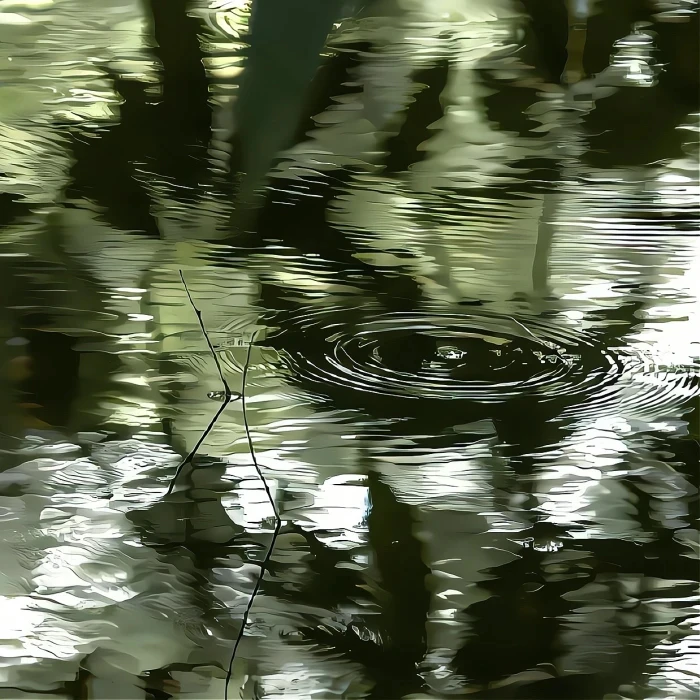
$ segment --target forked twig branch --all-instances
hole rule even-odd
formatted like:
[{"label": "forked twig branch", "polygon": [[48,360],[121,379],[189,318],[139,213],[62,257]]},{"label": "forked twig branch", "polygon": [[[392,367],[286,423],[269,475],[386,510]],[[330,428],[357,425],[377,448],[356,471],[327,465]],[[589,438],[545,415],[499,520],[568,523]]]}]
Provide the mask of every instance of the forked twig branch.
[{"label": "forked twig branch", "polygon": [[171,494],[174,488],[178,478],[184,467],[192,461],[199,448],[213,428],[218,419],[225,409],[232,398],[232,393],[223,373],[220,363],[203,323],[201,311],[196,307],[184,277],[182,270],[179,273],[184,287],[190,303],[197,317],[200,328],[203,334],[213,358],[224,389],[224,401],[192,449],[180,463],[169,485],[166,496]]},{"label": "forked twig branch", "polygon": [[[247,604],[243,616],[240,629],[236,638],[228,666],[225,684],[224,700],[228,700],[228,690],[235,658],[241,642],[244,636],[250,613],[256,597],[261,587],[264,576],[267,570],[282,523],[281,519],[268,483],[257,461],[255,453],[247,415],[246,394],[247,380],[255,334],[254,333],[248,347],[242,378],[241,398],[244,427],[249,449],[250,456],[256,472],[263,486],[274,515],[275,525],[269,547],[260,565],[260,573]],[[224,389],[224,401],[191,451],[179,465],[168,489],[167,494],[171,494],[178,477],[185,465],[191,462],[197,451],[231,400],[233,395],[223,373],[220,363],[203,323],[201,311],[195,305],[181,269],[180,272],[181,279],[191,305],[197,317],[201,329],[213,358]]]}]

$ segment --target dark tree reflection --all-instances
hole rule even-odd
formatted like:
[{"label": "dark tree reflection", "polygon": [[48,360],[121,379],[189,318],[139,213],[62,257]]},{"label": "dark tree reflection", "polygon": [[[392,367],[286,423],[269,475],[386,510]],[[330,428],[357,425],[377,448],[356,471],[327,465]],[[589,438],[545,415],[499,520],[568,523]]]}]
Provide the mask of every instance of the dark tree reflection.
[{"label": "dark tree reflection", "polygon": [[696,323],[697,213],[698,6],[690,0],[472,0],[267,0],[212,2],[206,0],[0,2],[0,419],[0,617],[8,631],[0,641],[0,697],[61,693],[77,699],[210,697],[485,698],[692,698],[696,644],[699,426]]}]

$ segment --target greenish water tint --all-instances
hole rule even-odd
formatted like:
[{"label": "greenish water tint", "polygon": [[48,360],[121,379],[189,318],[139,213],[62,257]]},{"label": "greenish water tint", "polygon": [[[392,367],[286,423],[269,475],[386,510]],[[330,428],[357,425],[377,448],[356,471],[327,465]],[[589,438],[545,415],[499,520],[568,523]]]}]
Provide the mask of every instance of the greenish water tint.
[{"label": "greenish water tint", "polygon": [[0,560],[0,698],[144,699],[301,698],[695,698],[699,687],[698,498],[700,363],[698,160],[698,4],[694,1],[375,0],[367,3],[305,0],[0,0]]}]

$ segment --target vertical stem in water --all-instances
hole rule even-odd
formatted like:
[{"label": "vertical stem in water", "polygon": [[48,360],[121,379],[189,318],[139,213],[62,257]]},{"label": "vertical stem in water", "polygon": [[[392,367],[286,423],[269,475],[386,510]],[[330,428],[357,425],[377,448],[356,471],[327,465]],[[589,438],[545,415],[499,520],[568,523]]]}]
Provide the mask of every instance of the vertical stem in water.
[{"label": "vertical stem in water", "polygon": [[554,233],[554,220],[560,198],[558,193],[551,191],[546,191],[543,197],[543,206],[538,224],[537,239],[532,269],[532,281],[534,293],[539,296],[545,296],[549,290],[549,264]]},{"label": "vertical stem in water", "polygon": [[[571,166],[577,166],[579,162],[577,154],[577,137],[580,120],[580,108],[575,101],[575,94],[581,90],[574,86],[585,78],[584,56],[587,34],[587,24],[591,11],[591,0],[566,0],[568,16],[567,62],[561,77],[562,86],[567,86],[564,98],[566,111],[561,115],[559,126],[552,131],[554,148],[565,161],[562,171],[562,177]],[[539,221],[536,247],[532,271],[533,291],[540,296],[548,293],[549,263],[554,233],[554,221],[557,210],[563,199],[560,189],[548,191],[544,194],[542,211]]]},{"label": "vertical stem in water", "polygon": [[587,22],[590,11],[590,0],[567,0],[567,9],[569,17],[568,25],[567,60],[561,79],[562,84],[571,85],[580,81],[585,77],[585,72],[583,60],[587,34]]}]

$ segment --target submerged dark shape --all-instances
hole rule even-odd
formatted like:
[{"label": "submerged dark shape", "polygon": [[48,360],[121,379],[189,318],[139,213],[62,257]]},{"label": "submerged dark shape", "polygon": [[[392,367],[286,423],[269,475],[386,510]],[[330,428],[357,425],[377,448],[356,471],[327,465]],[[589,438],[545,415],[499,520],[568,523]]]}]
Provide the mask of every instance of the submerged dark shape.
[{"label": "submerged dark shape", "polygon": [[370,42],[353,42],[331,47],[333,52],[330,57],[320,56],[320,63],[304,95],[304,102],[295,132],[289,145],[300,144],[317,125],[315,118],[334,106],[344,96],[360,93],[363,87],[356,79],[357,68],[361,65],[363,59],[372,49]]},{"label": "submerged dark shape", "polygon": [[[120,124],[95,134],[75,134],[73,138],[73,149],[74,163],[70,172],[71,182],[65,193],[66,207],[77,206],[77,200],[83,198],[94,201],[98,208],[98,214],[111,226],[122,231],[154,239],[161,238],[157,223],[151,211],[152,202],[145,185],[137,179],[137,171],[129,154],[134,145],[129,138],[122,135],[129,120],[126,114]],[[140,117],[136,122],[139,133],[143,125]]]},{"label": "submerged dark shape", "polygon": [[[572,585],[570,581],[547,584],[539,570],[540,553],[528,548],[511,563],[486,572],[492,576],[478,585],[491,594],[486,600],[471,605],[466,613],[472,621],[469,637],[465,645],[456,653],[454,660],[455,671],[472,683],[483,685],[532,668],[539,664],[552,664],[558,657],[557,638],[562,616],[570,613],[575,605],[561,597]],[[486,692],[484,697],[503,697],[496,691]],[[580,587],[582,582],[576,578],[575,586]],[[506,697],[513,697],[511,686]],[[529,533],[518,533],[518,537]]]},{"label": "submerged dark shape", "polygon": [[200,45],[200,22],[188,12],[191,5],[190,0],[148,0],[152,18],[152,32],[157,45],[155,52],[162,65],[162,96],[156,110],[157,134],[162,157],[175,156],[177,160],[169,162],[171,174],[179,181],[196,164],[192,158],[186,158],[188,147],[198,146],[202,148],[207,146],[211,129],[211,108],[209,104],[209,86],[203,62],[204,54]]},{"label": "submerged dark shape", "polygon": [[[426,650],[426,622],[431,598],[424,579],[431,572],[422,561],[421,546],[414,533],[414,519],[409,506],[398,501],[390,488],[370,466],[367,475],[370,504],[367,518],[368,534],[384,603],[379,621],[373,623],[371,615],[365,620],[359,619],[343,632],[321,628],[305,629],[304,636],[334,651],[341,651],[351,660],[361,663],[374,683],[369,698],[401,698],[421,690],[424,683],[418,672],[418,665],[422,660]],[[362,628],[372,633],[363,635]],[[324,577],[327,586],[331,579]]]},{"label": "submerged dark shape", "polygon": [[[668,532],[661,533],[658,540],[642,543],[614,538],[576,539],[563,528],[556,528],[544,522],[535,522],[530,529],[518,532],[517,539],[528,544],[511,563],[488,570],[489,578],[478,585],[490,595],[463,612],[470,621],[470,635],[453,659],[453,669],[467,681],[481,687],[477,697],[494,698],[572,698],[583,700],[617,692],[621,684],[641,688],[646,680],[654,649],[665,634],[653,617],[653,608],[644,612],[641,608],[653,595],[653,589],[630,594],[635,581],[673,579],[679,583],[678,596],[687,590],[689,595],[696,577],[695,562],[681,555],[683,549]],[[585,667],[597,669],[595,674],[584,668],[567,668],[566,654],[577,652],[571,632],[579,627],[582,641],[589,635],[595,635],[595,613],[614,606],[618,614],[602,622],[598,635],[603,649],[589,648]],[[541,545],[548,540],[556,541],[561,550],[560,557]],[[596,590],[598,604],[586,609],[587,591]],[[633,620],[646,615],[646,622],[631,630],[626,616]],[[647,504],[639,503],[639,513],[649,513]],[[527,677],[537,669],[539,677]]]},{"label": "submerged dark shape", "polygon": [[[64,333],[52,331],[46,319],[41,319],[40,315],[31,315],[24,318],[22,334],[29,341],[27,350],[30,361],[31,372],[21,385],[21,390],[25,395],[24,399],[26,403],[36,406],[33,413],[40,421],[51,426],[66,426],[70,420],[73,404],[78,394],[80,356],[75,347],[77,339]],[[63,368],[60,373],[55,372],[56,362]]]},{"label": "submerged dark shape", "polygon": [[526,57],[531,57],[533,61],[547,82],[559,83],[567,60],[567,51],[566,47],[568,38],[569,16],[566,3],[560,0],[522,0],[523,7],[529,20],[526,25],[525,44],[527,48]]},{"label": "submerged dark shape", "polygon": [[[12,194],[8,192],[0,192],[0,230],[4,227],[8,226],[25,211],[21,197]],[[0,173],[0,178],[4,175]]]},{"label": "submerged dark shape", "polygon": [[440,98],[447,84],[449,69],[449,62],[443,59],[434,66],[419,71],[413,76],[417,92],[405,112],[403,122],[397,134],[388,140],[386,147],[388,153],[385,163],[385,174],[394,174],[407,170],[414,164],[424,159],[427,153],[419,148],[431,136],[430,127],[443,116],[445,107]]},{"label": "submerged dark shape", "polygon": [[420,688],[423,683],[416,670],[426,651],[426,622],[430,599],[430,594],[426,586],[426,576],[431,572],[423,562],[420,543],[413,532],[415,526],[410,506],[398,501],[391,490],[374,471],[368,473],[368,486],[370,505],[367,520],[369,539],[376,561],[383,589],[390,595],[382,610],[382,626],[385,631],[383,662],[384,671],[373,691],[373,697],[380,698],[401,697]]}]

